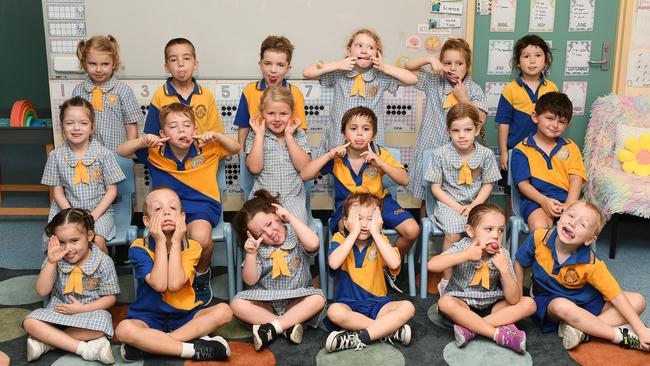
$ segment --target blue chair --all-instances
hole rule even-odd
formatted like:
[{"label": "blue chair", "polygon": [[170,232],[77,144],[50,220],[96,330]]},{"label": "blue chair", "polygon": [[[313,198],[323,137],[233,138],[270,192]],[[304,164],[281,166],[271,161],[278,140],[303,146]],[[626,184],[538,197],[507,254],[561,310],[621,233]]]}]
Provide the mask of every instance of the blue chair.
[{"label": "blue chair", "polygon": [[[425,193],[426,217],[421,220],[421,246],[420,289],[420,297],[424,299],[427,298],[428,274],[428,270],[427,266],[428,262],[428,244],[430,236],[439,237],[444,237],[444,232],[435,224],[435,219],[433,215],[437,202],[431,191],[431,183],[423,178],[422,183]],[[432,159],[432,150],[427,150],[423,152],[422,171],[426,172]]]},{"label": "blue chair", "polygon": [[137,237],[137,226],[131,224],[133,209],[133,204],[135,193],[135,180],[133,166],[133,162],[131,159],[122,157],[116,154],[114,154],[117,161],[126,178],[118,183],[118,195],[112,206],[115,215],[114,220],[116,228],[116,234],[114,238],[107,242],[107,246],[126,245],[130,245]]},{"label": "blue chair", "polygon": [[510,202],[513,215],[509,217],[510,229],[510,243],[511,241],[510,252],[512,261],[515,261],[515,256],[519,246],[519,233],[528,234],[530,233],[529,227],[523,218],[520,211],[520,203],[521,199],[519,190],[517,184],[514,183],[512,176],[512,168],[511,164],[512,160],[512,150],[509,150],[508,171],[507,183],[511,187]]},{"label": "blue chair", "polygon": [[[413,297],[416,296],[415,275],[415,253],[417,244],[416,240],[405,257],[407,263],[409,282],[409,295]],[[392,197],[397,201],[397,190],[398,186],[386,173],[382,178],[382,186],[387,189]],[[334,277],[330,275],[328,276],[327,295],[328,299],[334,299]],[[400,152],[398,148],[382,147],[388,150],[395,159],[396,161],[400,161]],[[382,233],[391,239],[399,235],[397,231],[393,229],[383,229]],[[330,174],[329,181],[331,186],[333,186],[333,179]],[[334,195],[332,195],[333,205],[335,205],[334,199]],[[327,230],[329,236],[329,224]],[[329,265],[328,267],[328,274],[329,272]]]},{"label": "blue chair", "polygon": [[[232,228],[230,223],[224,221],[223,212],[222,208],[220,219],[218,225],[212,229],[212,242],[225,242],[225,256],[222,249],[215,245],[211,259],[211,264],[226,265],[228,278],[228,296],[229,300],[233,300],[235,293],[235,274],[234,261],[233,238]],[[226,185],[225,164],[223,160],[219,162],[217,178],[220,192],[220,196],[223,202],[224,193]],[[135,279],[135,274],[133,271],[134,286],[137,294],[137,283]],[[149,231],[145,228],[143,236],[147,237]]]},{"label": "blue chair", "polygon": [[[320,282],[322,291],[326,294],[327,290],[325,251],[325,244],[323,232],[323,225],[320,219],[314,218],[311,211],[310,192],[314,184],[313,180],[305,182],[306,203],[306,207],[308,218],[308,227],[317,234],[319,239],[318,260]],[[240,157],[240,185],[244,193],[245,200],[250,196],[254,182],[253,176],[248,170],[245,163],[247,154],[241,152]],[[236,263],[238,264],[237,279],[237,292],[243,290],[243,280],[241,270],[239,264],[243,262],[243,249],[237,245],[236,258]]]}]

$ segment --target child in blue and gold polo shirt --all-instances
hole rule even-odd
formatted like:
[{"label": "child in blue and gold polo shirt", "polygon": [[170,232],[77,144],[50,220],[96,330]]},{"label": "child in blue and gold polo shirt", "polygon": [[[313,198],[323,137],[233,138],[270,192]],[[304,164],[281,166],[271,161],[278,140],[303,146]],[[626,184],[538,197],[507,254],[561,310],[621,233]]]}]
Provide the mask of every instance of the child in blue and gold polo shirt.
[{"label": "child in blue and gold polo shirt", "polygon": [[220,159],[239,152],[239,143],[217,132],[209,131],[200,135],[196,134],[195,116],[192,107],[179,103],[174,103],[166,106],[160,111],[161,125],[160,135],[146,134],[137,139],[128,141],[118,147],[118,154],[129,157],[135,154],[139,163],[147,164],[151,175],[153,188],[164,186],[170,187],[179,195],[185,211],[188,236],[201,244],[202,254],[197,266],[197,278],[194,285],[198,297],[206,306],[212,299],[210,283],[210,261],[214,245],[211,236],[212,229],[219,223],[221,212],[220,194],[217,179],[217,175]]},{"label": "child in blue and gold polo shirt", "polygon": [[568,127],[572,114],[572,103],[565,93],[549,92],[540,97],[532,114],[532,118],[537,127],[536,133],[531,134],[514,147],[512,152],[511,171],[513,181],[517,186],[521,194],[520,212],[527,221],[531,232],[539,228],[549,228],[567,206],[579,199],[582,184],[586,181],[586,174],[579,146],[570,139],[562,137],[562,133]]},{"label": "child in blue and gold polo shirt", "polygon": [[402,164],[396,161],[388,150],[373,142],[377,132],[377,117],[371,109],[366,107],[354,107],[346,112],[342,117],[341,128],[346,144],[334,147],[330,151],[311,161],[301,170],[301,179],[306,180],[312,179],[321,174],[332,174],[334,178],[335,207],[330,223],[330,229],[332,233],[341,229],[340,222],[343,216],[343,202],[353,192],[369,192],[381,199],[383,205],[382,218],[388,228],[396,230],[399,235],[396,244],[402,256],[408,251],[419,234],[419,226],[411,214],[402,208],[384,187],[382,181],[383,175],[388,175],[395,183],[404,186],[408,183],[409,178]]},{"label": "child in blue and gold polo shirt", "polygon": [[[197,300],[192,284],[195,273],[194,267],[200,259],[202,249],[199,243],[186,237],[185,215],[178,196],[171,188],[156,188],[145,199],[143,210],[143,222],[149,229],[149,235],[132,243],[129,249],[129,257],[134,268],[134,275],[137,282],[137,294],[134,302],[130,305],[126,320],[121,321],[116,330],[116,334],[123,343],[121,353],[123,359],[128,363],[145,357],[145,353],[172,356],[197,360],[223,360],[231,354],[227,341],[218,336],[210,338],[206,336],[230,321],[232,317],[232,311],[227,304],[220,304],[202,309],[202,302]],[[188,342],[200,337],[194,344]]]},{"label": "child in blue and gold polo shirt", "polygon": [[332,238],[328,255],[328,263],[337,279],[337,285],[335,293],[335,303],[329,307],[327,314],[330,323],[344,329],[331,332],[326,341],[326,351],[331,352],[350,348],[361,349],[375,340],[396,340],[407,346],[411,339],[411,327],[405,323],[414,316],[415,309],[412,303],[406,300],[393,302],[387,295],[387,289],[383,274],[385,266],[395,276],[400,272],[401,260],[398,249],[391,246],[388,240],[381,232],[382,225],[381,200],[370,193],[358,192],[350,194],[343,204],[344,217],[342,221],[345,229],[344,233],[338,232]]},{"label": "child in blue and gold polo shirt", "polygon": [[550,229],[538,229],[531,234],[516,254],[515,270],[518,284],[522,284],[524,273],[524,267],[531,267],[533,279],[533,295],[537,306],[536,315],[540,320],[543,332],[551,332],[559,329],[558,333],[563,339],[564,348],[571,349],[593,336],[609,340],[626,348],[650,350],[650,329],[645,326],[639,317],[645,306],[645,298],[639,293],[623,292],[603,261],[589,248],[596,240],[605,223],[604,217],[598,207],[587,201],[577,201],[567,207],[560,217],[556,226]]}]

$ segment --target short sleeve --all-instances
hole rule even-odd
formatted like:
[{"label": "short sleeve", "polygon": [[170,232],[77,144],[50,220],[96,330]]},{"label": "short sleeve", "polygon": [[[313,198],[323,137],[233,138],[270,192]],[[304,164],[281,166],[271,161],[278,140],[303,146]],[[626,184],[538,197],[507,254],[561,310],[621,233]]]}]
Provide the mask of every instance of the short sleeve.
[{"label": "short sleeve", "polygon": [[99,271],[100,279],[101,283],[98,289],[98,295],[103,296],[112,295],[120,293],[120,289],[117,275],[113,261],[109,256],[105,256],[102,261],[98,270]]},{"label": "short sleeve", "polygon": [[459,253],[465,251],[466,249],[469,245],[463,240],[462,240],[453,244],[449,249],[445,250],[442,254],[450,254]]},{"label": "short sleeve", "polygon": [[571,162],[568,173],[571,174],[576,175],[580,177],[585,181],[587,180],[586,173],[581,152],[575,143],[573,143],[572,150],[573,150],[570,155]]},{"label": "short sleeve", "polygon": [[142,120],[142,112],[140,108],[136,98],[131,88],[124,84],[123,93],[121,97],[121,105],[122,119],[124,124],[136,124]]},{"label": "short sleeve", "polygon": [[205,132],[208,130],[224,134],[224,128],[223,123],[221,119],[215,99],[214,95],[206,89],[206,93],[209,93],[210,96],[207,108],[206,120],[207,129],[200,132]]},{"label": "short sleeve", "polygon": [[526,239],[524,242],[519,248],[515,256],[516,260],[524,267],[531,267],[535,259],[535,246],[536,248],[534,237],[536,232],[532,232]]},{"label": "short sleeve", "polygon": [[398,168],[404,168],[404,166],[399,162],[395,159],[388,149],[381,147],[380,156],[380,160],[384,162],[390,166]]},{"label": "short sleeve", "polygon": [[105,185],[110,185],[118,183],[126,178],[123,172],[119,166],[115,157],[110,151],[106,150],[102,152],[101,162],[103,170],[103,179]]},{"label": "short sleeve", "polygon": [[245,143],[245,153],[248,154],[249,154],[253,147],[253,144],[256,133],[251,129],[248,134]]},{"label": "short sleeve", "polygon": [[495,118],[495,122],[498,124],[508,124],[508,125],[512,123],[514,119],[514,109],[510,101],[508,100],[507,96],[508,90],[507,85],[499,99],[497,110]]},{"label": "short sleeve", "polygon": [[56,150],[49,153],[41,181],[41,184],[51,186],[58,186],[62,184],[58,170],[56,154]]},{"label": "short sleeve", "polygon": [[482,111],[487,113],[488,109],[487,99],[481,87],[476,83],[470,80],[467,84],[468,93],[471,103],[477,108]]},{"label": "short sleeve", "polygon": [[146,164],[144,165],[148,164],[149,152],[149,148],[140,148],[142,149],[138,149],[135,153],[136,159],[135,159],[137,163]]},{"label": "short sleeve", "polygon": [[385,91],[386,91],[393,94],[397,91],[400,85],[399,80],[389,75],[382,72],[378,72],[380,76],[381,74],[382,82],[385,86]]},{"label": "short sleeve", "polygon": [[430,73],[426,70],[427,66],[425,65],[419,69],[417,83],[416,81],[415,88],[418,90],[425,91],[426,93],[428,80],[431,76],[431,73]]},{"label": "short sleeve", "polygon": [[250,128],[250,114],[248,106],[248,102],[245,94],[242,92],[239,102],[239,104],[236,115],[234,121],[234,125],[239,127]]},{"label": "short sleeve", "polygon": [[153,134],[158,135],[160,132],[160,100],[159,93],[163,92],[163,87],[161,86],[154,94],[151,100],[148,111],[146,116],[144,130],[143,128],[143,133],[148,134]]},{"label": "short sleeve", "polygon": [[[321,168],[320,172],[322,175],[326,175],[331,173],[333,172],[334,160],[330,160]],[[340,159],[338,157],[334,159]]]},{"label": "short sleeve", "polygon": [[76,85],[75,86],[72,92],[71,97],[83,97],[82,93],[83,93],[83,86],[84,81],[82,80],[81,82]]},{"label": "short sleeve", "polygon": [[319,80],[320,85],[323,87],[330,88],[334,87],[334,85],[337,79],[340,78],[340,71],[331,71],[333,72],[326,73],[322,75],[321,76]]},{"label": "short sleeve", "polygon": [[296,130],[295,135],[295,139],[297,143],[305,153],[310,154],[311,152],[311,147],[310,147],[308,142],[307,135],[304,129],[300,128]]},{"label": "short sleeve", "polygon": [[493,183],[499,181],[501,178],[501,173],[497,163],[496,158],[494,154],[491,149],[485,148],[486,153],[483,160],[482,179],[483,183]]},{"label": "short sleeve", "polygon": [[514,184],[518,184],[523,181],[527,180],[531,177],[531,173],[528,159],[524,153],[518,148],[514,148],[512,151],[512,156],[510,166],[510,173],[512,176]]},{"label": "short sleeve", "polygon": [[153,265],[153,260],[144,248],[137,246],[132,245],[129,249],[129,258],[132,264],[134,272],[135,279],[144,281],[145,277],[152,271]]},{"label": "short sleeve", "polygon": [[617,296],[622,293],[622,291],[618,283],[606,266],[602,260],[596,260],[595,269],[590,273],[587,280],[596,289],[603,294],[605,301],[610,301]]},{"label": "short sleeve", "polygon": [[426,170],[423,175],[424,180],[428,181],[434,184],[442,184],[443,178],[443,173],[441,153],[441,149],[437,149],[432,152],[432,158]]}]

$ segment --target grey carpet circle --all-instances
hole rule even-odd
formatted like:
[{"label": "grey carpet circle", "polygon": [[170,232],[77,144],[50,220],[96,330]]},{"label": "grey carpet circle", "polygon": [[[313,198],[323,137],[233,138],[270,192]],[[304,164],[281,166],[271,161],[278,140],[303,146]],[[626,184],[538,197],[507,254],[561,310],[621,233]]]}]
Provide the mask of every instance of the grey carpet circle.
[{"label": "grey carpet circle", "polygon": [[431,306],[427,312],[427,315],[430,321],[437,326],[442,329],[451,331],[453,327],[453,323],[452,323],[445,319],[441,317],[438,313],[438,307],[437,303],[436,303]]},{"label": "grey carpet circle", "polygon": [[27,275],[25,276],[20,276],[11,278],[0,282],[0,305],[24,305],[40,302],[44,299],[37,295],[35,289],[35,283],[38,275]]},{"label": "grey carpet circle", "polygon": [[518,354],[511,350],[497,345],[496,343],[484,338],[476,338],[462,348],[458,348],[453,341],[446,345],[443,351],[444,360],[451,366],[464,366],[469,365],[492,366],[514,365],[523,366],[532,365],[532,356],[528,353]]},{"label": "grey carpet circle", "polygon": [[[55,361],[51,366],[94,366],[101,365],[100,361],[87,361],[83,359],[79,356],[75,354],[71,353],[67,353]],[[112,349],[115,359],[115,366],[127,365],[132,366],[141,366],[144,364],[144,360],[135,361],[135,362],[126,363],[121,359],[120,354],[120,345],[112,345]]]},{"label": "grey carpet circle", "polygon": [[320,350],[316,357],[316,364],[320,366],[365,366],[372,365],[395,366],[401,366],[405,365],[405,358],[397,348],[387,344],[376,342],[361,350],[357,351],[353,349],[330,353],[323,349]]}]

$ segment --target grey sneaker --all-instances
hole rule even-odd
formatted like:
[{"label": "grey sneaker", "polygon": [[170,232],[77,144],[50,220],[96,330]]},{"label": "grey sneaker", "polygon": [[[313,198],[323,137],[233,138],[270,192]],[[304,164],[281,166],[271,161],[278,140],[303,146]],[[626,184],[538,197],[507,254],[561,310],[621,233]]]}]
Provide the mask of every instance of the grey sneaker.
[{"label": "grey sneaker", "polygon": [[334,331],[329,334],[326,343],[325,348],[328,352],[341,351],[339,350],[351,349],[360,350],[368,346],[362,342],[359,338],[357,332],[345,330],[340,331]]},{"label": "grey sneaker", "polygon": [[30,336],[27,339],[27,361],[33,361],[39,358],[45,353],[53,349],[53,347],[40,341]]}]

